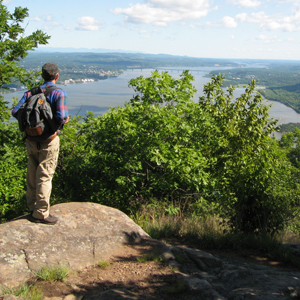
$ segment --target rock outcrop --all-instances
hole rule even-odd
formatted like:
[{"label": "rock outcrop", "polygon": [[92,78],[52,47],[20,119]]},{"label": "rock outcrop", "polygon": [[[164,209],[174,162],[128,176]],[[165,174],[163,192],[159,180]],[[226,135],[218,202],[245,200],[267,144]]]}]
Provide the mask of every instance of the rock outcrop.
[{"label": "rock outcrop", "polygon": [[[197,296],[195,299],[208,300],[239,300],[243,299],[264,300],[295,299],[300,299],[300,271],[295,269],[274,267],[245,262],[233,258],[223,257],[217,257],[200,250],[181,247],[172,247],[171,249],[174,254],[184,256],[185,262],[180,264],[175,261],[170,261],[173,267],[177,269],[177,273],[187,285],[189,291],[193,291]],[[186,299],[194,299],[187,297]]]},{"label": "rock outcrop", "polygon": [[75,270],[79,270],[90,265],[95,264],[101,260],[107,260],[124,245],[142,238],[151,238],[127,216],[123,213],[116,209],[93,203],[76,203],[74,202],[55,205],[51,207],[51,213],[57,216],[59,220],[55,226],[29,222],[28,215],[19,218],[7,223],[0,225],[0,284],[9,287],[17,286],[27,280],[44,266],[50,267],[58,264],[67,266]]},{"label": "rock outcrop", "polygon": [[[176,275],[180,283],[184,283],[186,289],[180,299],[189,300],[195,299],[206,300],[227,300],[254,299],[259,300],[300,299],[300,270],[293,268],[279,268],[245,262],[236,259],[214,255],[197,249],[192,249],[185,247],[168,247],[164,244],[151,238],[127,216],[116,209],[92,203],[67,203],[53,206],[50,212],[59,217],[59,222],[53,226],[32,223],[28,221],[28,216],[24,216],[5,224],[0,225],[0,284],[9,287],[17,286],[27,280],[44,266],[66,265],[72,269],[77,270],[94,265],[101,260],[108,260],[128,245],[154,244],[158,246],[160,255],[162,255]],[[148,299],[136,292],[132,291],[125,286],[121,288],[114,288],[95,294],[76,292],[61,298],[54,297],[47,300],[63,300],[132,299],[139,300]],[[287,245],[294,254],[300,255],[300,245]],[[13,296],[2,296],[0,291],[0,300],[20,300]],[[180,258],[176,262],[175,257]]]}]

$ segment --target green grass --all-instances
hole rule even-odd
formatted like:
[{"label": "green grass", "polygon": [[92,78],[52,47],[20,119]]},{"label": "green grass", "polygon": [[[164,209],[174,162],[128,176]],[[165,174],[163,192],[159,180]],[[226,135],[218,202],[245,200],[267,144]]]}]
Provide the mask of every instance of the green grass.
[{"label": "green grass", "polygon": [[137,261],[140,263],[144,263],[149,261],[160,262],[164,261],[163,257],[162,257],[159,255],[155,253],[148,253],[140,257],[137,257]]},{"label": "green grass", "polygon": [[180,264],[182,264],[187,261],[187,259],[183,254],[177,253],[173,253],[176,261]]},{"label": "green grass", "polygon": [[64,281],[68,275],[69,271],[68,267],[64,266],[56,265],[58,266],[50,267],[42,267],[41,269],[36,275],[39,280],[48,281],[52,282],[55,281]]},{"label": "green grass", "polygon": [[0,289],[2,293],[3,297],[5,295],[13,295],[20,298],[27,300],[41,300],[43,296],[42,291],[43,290],[39,287],[34,287],[25,283],[26,284],[24,284],[17,288],[10,288],[0,287]]},{"label": "green grass", "polygon": [[[144,221],[139,224],[152,238],[159,239],[176,239],[185,244],[204,250],[232,250],[247,254],[251,251],[264,256],[272,260],[276,260],[296,267],[300,267],[300,258],[295,255],[283,246],[283,240],[281,237],[285,234],[277,235],[275,238],[265,234],[255,234],[249,235],[231,232],[230,228],[226,228],[220,219],[212,216],[204,218],[173,216],[159,216],[150,220],[142,216],[137,219]],[[147,213],[143,210],[143,214]]]},{"label": "green grass", "polygon": [[166,288],[167,293],[172,294],[176,294],[181,293],[186,291],[187,287],[186,283],[182,281],[179,282],[175,285],[170,286]]},{"label": "green grass", "polygon": [[98,267],[102,269],[104,269],[108,267],[109,265],[110,267],[110,263],[105,261],[99,261],[97,264]]}]

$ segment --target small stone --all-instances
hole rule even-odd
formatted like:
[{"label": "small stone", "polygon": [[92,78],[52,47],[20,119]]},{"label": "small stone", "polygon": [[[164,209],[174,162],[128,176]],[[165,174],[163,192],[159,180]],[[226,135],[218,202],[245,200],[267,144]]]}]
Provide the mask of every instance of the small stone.
[{"label": "small stone", "polygon": [[83,295],[78,295],[70,294],[66,296],[63,300],[80,300],[85,296]]}]

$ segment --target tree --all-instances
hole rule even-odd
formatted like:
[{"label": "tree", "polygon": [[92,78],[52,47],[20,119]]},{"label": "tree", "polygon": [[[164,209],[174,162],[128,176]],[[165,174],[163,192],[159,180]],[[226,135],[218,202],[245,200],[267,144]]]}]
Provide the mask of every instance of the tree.
[{"label": "tree", "polygon": [[293,176],[291,166],[284,152],[269,135],[276,130],[276,121],[269,118],[269,107],[265,105],[260,94],[256,92],[254,80],[247,87],[244,94],[234,100],[232,86],[225,92],[221,87],[223,79],[221,75],[213,76],[211,82],[204,86],[204,96],[197,102],[192,99],[195,91],[192,85],[193,78],[188,72],[184,72],[179,79],[172,78],[168,73],[153,72],[149,78],[139,77],[130,81],[130,85],[135,91],[133,98],[123,107],[112,108],[108,113],[96,118],[90,115],[77,128],[73,127],[71,137],[77,129],[80,137],[76,142],[78,145],[66,147],[64,162],[55,180],[61,182],[60,174],[63,174],[64,182],[63,196],[76,201],[91,201],[112,206],[127,212],[134,212],[140,205],[153,203],[164,206],[167,211],[179,209],[183,212],[193,212],[199,216],[207,214],[218,214],[231,225],[233,230],[246,233],[263,232],[272,234],[281,229],[294,214],[296,205],[299,207],[298,186],[290,183]]},{"label": "tree", "polygon": [[[0,221],[9,218],[9,215],[14,216],[23,211],[25,201],[21,199],[24,195],[25,187],[26,161],[26,156],[24,146],[17,127],[15,123],[9,122],[11,115],[8,105],[3,96],[0,96],[0,154],[1,158],[0,165]],[[18,80],[29,88],[36,84],[36,79],[40,72],[28,71],[19,66],[20,60],[26,57],[29,51],[33,50],[38,47],[38,44],[46,44],[49,38],[46,34],[39,30],[27,36],[24,36],[25,29],[21,26],[28,14],[28,8],[16,7],[13,13],[10,13],[3,4],[3,0],[0,0],[0,89],[8,89],[8,85],[14,81]]]},{"label": "tree", "polygon": [[31,51],[38,47],[38,44],[47,44],[47,41],[50,37],[40,30],[38,30],[27,36],[24,36],[25,29],[21,25],[29,14],[27,8],[16,7],[13,13],[9,12],[6,6],[3,5],[3,0],[0,0],[0,88],[6,88],[13,80],[17,79],[22,83],[30,86],[34,84],[36,77],[40,74],[37,72],[29,72],[19,66],[19,61],[27,56],[29,51]]}]

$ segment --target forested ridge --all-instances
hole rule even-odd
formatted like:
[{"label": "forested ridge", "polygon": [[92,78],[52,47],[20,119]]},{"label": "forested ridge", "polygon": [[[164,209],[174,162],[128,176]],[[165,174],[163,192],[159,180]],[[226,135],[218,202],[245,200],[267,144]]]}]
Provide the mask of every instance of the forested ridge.
[{"label": "forested ridge", "polygon": [[[300,113],[300,61],[279,61],[275,62],[269,61],[264,61],[264,68],[241,68],[229,70],[220,70],[220,72],[224,73],[226,78],[224,82],[224,86],[234,85],[235,86],[242,86],[250,83],[252,79],[255,79],[258,86],[258,89],[265,98],[271,100],[278,101],[292,108],[297,112]],[[210,76],[214,73],[219,71],[210,72]]]},{"label": "forested ridge", "polygon": [[54,53],[32,52],[20,63],[26,70],[39,70],[43,64],[48,61],[56,61],[62,70],[60,80],[63,81],[71,78],[75,80],[81,78],[86,78],[98,80],[117,75],[128,69],[138,69],[166,67],[189,67],[214,66],[217,64],[221,66],[232,67],[238,66],[238,64],[228,59],[219,59],[197,58],[159,54],[158,55],[137,53]]}]

